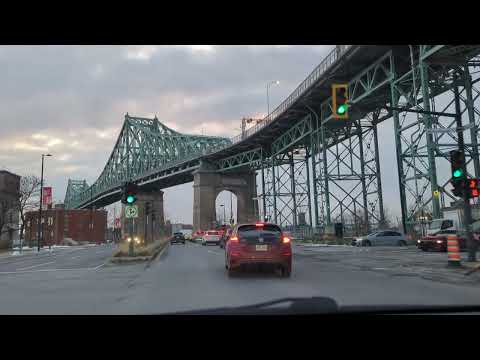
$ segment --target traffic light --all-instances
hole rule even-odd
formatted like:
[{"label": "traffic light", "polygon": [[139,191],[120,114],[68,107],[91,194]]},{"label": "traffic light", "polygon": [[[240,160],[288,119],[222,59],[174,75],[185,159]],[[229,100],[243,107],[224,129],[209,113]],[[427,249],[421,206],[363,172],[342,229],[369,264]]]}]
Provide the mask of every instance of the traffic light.
[{"label": "traffic light", "polygon": [[122,203],[124,204],[131,205],[135,203],[137,199],[138,186],[134,183],[130,182],[128,182],[124,184],[122,196]]},{"label": "traffic light", "polygon": [[480,183],[479,179],[469,179],[468,182],[468,193],[467,191],[468,198],[474,198],[479,197],[480,193]]},{"label": "traffic light", "polygon": [[465,189],[466,181],[466,176],[464,172],[465,166],[465,156],[463,151],[457,150],[451,150],[450,153],[451,168],[452,176],[451,182],[453,186],[453,191],[452,191],[455,196],[462,197]]},{"label": "traffic light", "polygon": [[332,113],[334,118],[339,119],[349,119],[348,108],[348,84],[332,84]]}]

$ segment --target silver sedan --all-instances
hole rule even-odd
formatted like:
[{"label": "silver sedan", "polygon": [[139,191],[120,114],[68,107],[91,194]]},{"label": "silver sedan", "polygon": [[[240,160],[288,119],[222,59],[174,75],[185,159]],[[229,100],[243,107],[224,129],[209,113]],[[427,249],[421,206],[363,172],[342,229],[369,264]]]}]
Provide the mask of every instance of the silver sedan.
[{"label": "silver sedan", "polygon": [[366,236],[355,238],[355,246],[407,246],[407,241],[406,236],[396,231],[379,231],[370,234]]}]

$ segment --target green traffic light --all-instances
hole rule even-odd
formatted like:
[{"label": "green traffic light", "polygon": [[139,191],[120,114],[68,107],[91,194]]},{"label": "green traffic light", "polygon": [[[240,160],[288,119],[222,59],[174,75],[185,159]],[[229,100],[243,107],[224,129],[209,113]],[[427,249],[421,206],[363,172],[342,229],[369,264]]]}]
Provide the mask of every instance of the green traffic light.
[{"label": "green traffic light", "polygon": [[340,105],[337,109],[337,113],[341,115],[345,114],[347,110],[347,105],[345,104]]},{"label": "green traffic light", "polygon": [[134,196],[130,195],[128,195],[126,200],[128,201],[126,202],[130,204],[133,203],[135,199]]},{"label": "green traffic light", "polygon": [[462,176],[463,172],[461,169],[456,169],[453,173],[453,177],[458,178]]}]

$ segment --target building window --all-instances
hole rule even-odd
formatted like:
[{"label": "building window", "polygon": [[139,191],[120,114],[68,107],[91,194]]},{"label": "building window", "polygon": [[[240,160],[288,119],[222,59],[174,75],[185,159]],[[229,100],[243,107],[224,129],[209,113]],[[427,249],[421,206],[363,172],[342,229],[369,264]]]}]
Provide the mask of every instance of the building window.
[{"label": "building window", "polygon": [[49,217],[48,220],[48,224],[49,226],[53,225],[53,217]]},{"label": "building window", "polygon": [[30,228],[30,220],[28,220],[26,225],[28,229],[29,226]]}]

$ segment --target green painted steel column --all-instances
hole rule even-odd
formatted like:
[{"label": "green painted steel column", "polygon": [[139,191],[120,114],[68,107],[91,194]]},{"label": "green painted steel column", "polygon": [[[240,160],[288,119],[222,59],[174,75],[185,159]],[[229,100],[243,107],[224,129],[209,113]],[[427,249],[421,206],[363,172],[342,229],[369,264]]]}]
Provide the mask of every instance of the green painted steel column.
[{"label": "green painted steel column", "polygon": [[291,192],[293,203],[293,224],[295,231],[297,227],[297,216],[296,195],[296,191],[295,174],[294,167],[293,150],[289,157],[290,162],[289,167],[290,165],[290,171],[291,177],[290,175],[291,181]]},{"label": "green painted steel column", "polygon": [[[306,155],[305,159],[306,163],[306,167],[307,185],[307,198],[308,204],[309,224],[311,228],[313,226],[312,221],[311,201],[311,195],[310,180],[309,161],[309,154],[312,154],[311,153],[307,147],[306,151]],[[312,158],[312,164],[313,162],[313,157],[310,155],[311,160]]]},{"label": "green painted steel column", "polygon": [[328,178],[327,155],[327,145],[325,135],[325,126],[323,122],[322,121],[321,128],[321,138],[323,158],[323,166],[324,172],[323,177],[325,193],[326,216],[326,225],[331,225],[330,203],[329,190]]},{"label": "green painted steel column", "polygon": [[480,178],[480,165],[478,147],[477,135],[475,127],[475,121],[474,102],[472,94],[472,81],[468,66],[466,65],[464,68],[463,76],[465,85],[466,95],[466,105],[469,121],[472,126],[470,129],[470,135],[472,147],[472,154],[474,169],[475,178]]},{"label": "green painted steel column", "polygon": [[263,215],[263,219],[262,219],[264,222],[266,215],[266,204],[265,197],[266,199],[265,184],[265,176],[264,172],[265,162],[263,148],[261,150],[261,161],[262,165],[261,169],[262,187],[262,201]]},{"label": "green painted steel column", "polygon": [[361,158],[360,165],[361,175],[362,193],[364,212],[364,222],[365,220],[367,234],[370,233],[370,227],[368,213],[368,206],[367,191],[365,179],[365,170],[364,159],[363,138],[362,129],[360,123],[357,124],[359,132],[358,136],[359,140],[359,144],[360,160]]},{"label": "green painted steel column", "polygon": [[385,220],[384,214],[383,193],[382,183],[381,179],[381,175],[379,155],[378,141],[377,126],[376,119],[374,119],[373,130],[374,140],[375,160],[376,170],[377,186],[379,205],[380,220],[381,224],[384,224]]},{"label": "green painted steel column", "polygon": [[[431,186],[431,194],[438,190],[438,185],[436,169],[435,154],[435,145],[432,134],[427,131],[432,128],[431,116],[428,114],[423,114],[424,124],[427,132],[426,137],[429,168],[429,174]],[[421,81],[421,87],[424,109],[425,111],[429,112],[431,111],[428,81],[428,72],[427,65],[421,60],[418,66],[419,66]],[[434,219],[440,218],[440,212],[439,199],[432,196],[432,203],[433,213],[432,215]]]},{"label": "green painted steel column", "polygon": [[273,205],[274,219],[274,223],[277,224],[278,224],[277,219],[277,212],[276,199],[277,195],[276,190],[275,171],[275,159],[276,155],[272,155],[271,162],[272,160],[272,181],[273,201]]},{"label": "green painted steel column", "polygon": [[[406,234],[408,232],[407,225],[407,210],[406,201],[405,186],[404,181],[405,177],[403,169],[402,148],[401,138],[400,135],[401,131],[401,127],[399,119],[399,115],[398,111],[394,110],[393,111],[394,129],[396,152],[397,167],[401,209],[403,230]],[[392,81],[390,82],[392,106],[397,108],[398,104],[398,96],[397,91],[394,84],[396,77],[396,71],[393,67],[393,73],[394,75]]]},{"label": "green painted steel column", "polygon": [[[315,156],[318,156],[318,147],[316,147],[314,141],[316,141],[312,138],[315,136],[313,131],[312,133],[311,140],[312,155],[311,153],[312,165],[312,169],[313,191],[313,196],[314,218],[314,223],[315,229],[319,227],[318,201],[318,193],[317,184],[318,180],[317,173],[316,169]],[[317,134],[318,130],[319,129],[315,130],[315,134]]]}]

